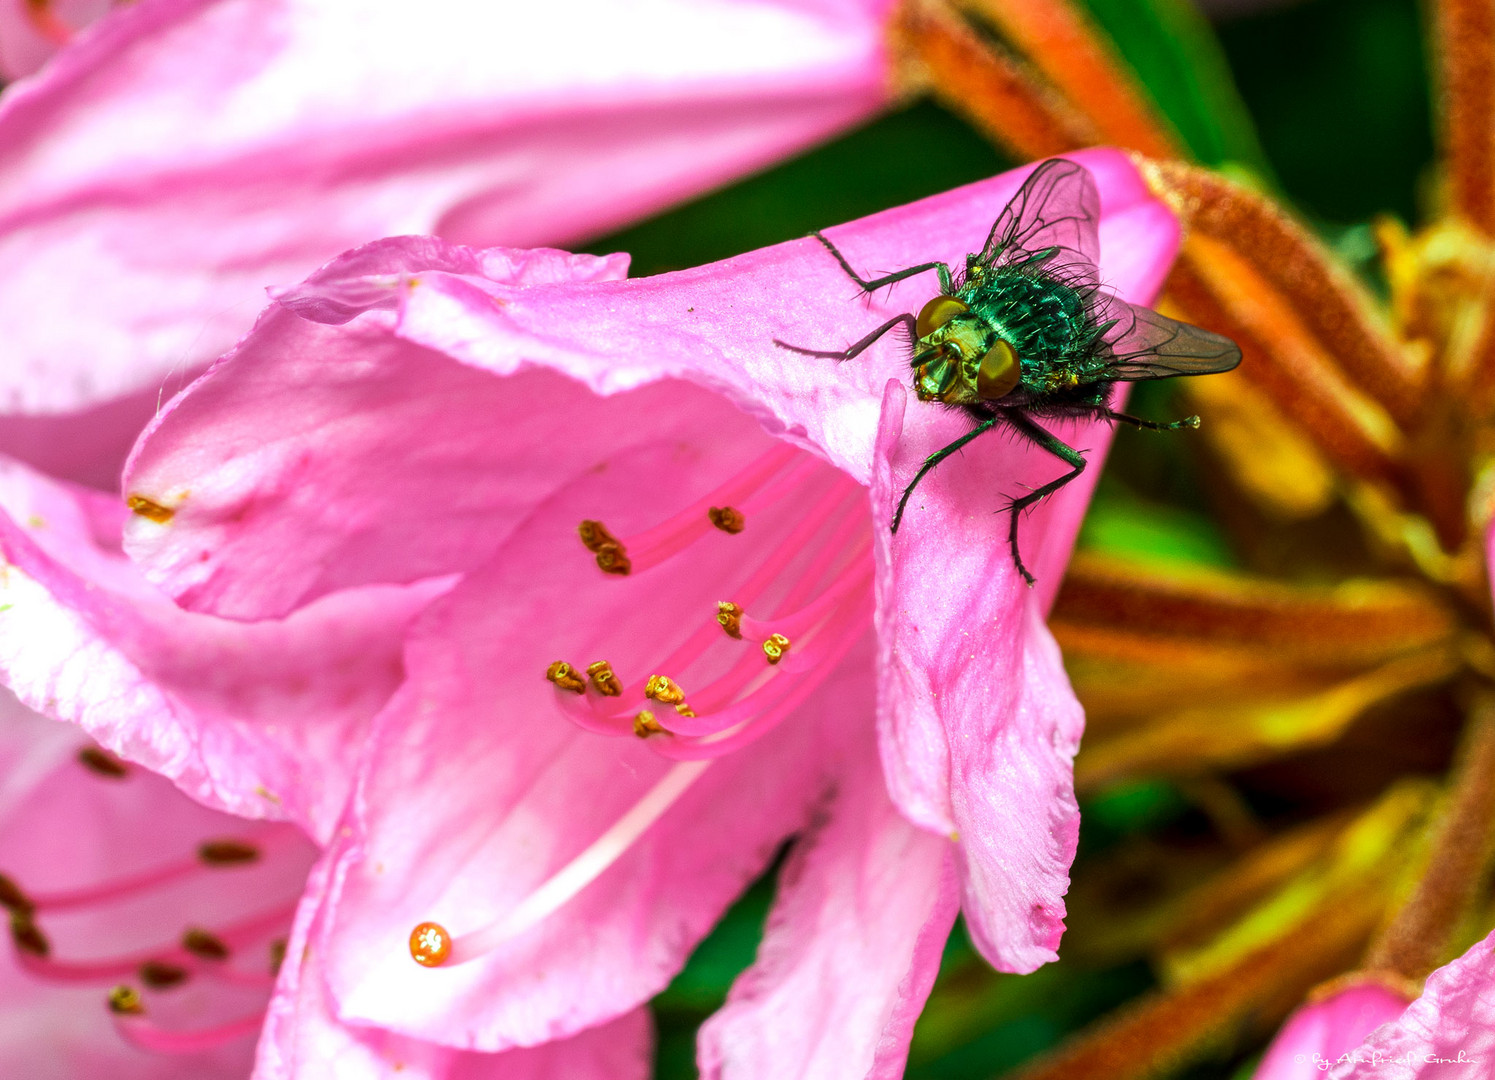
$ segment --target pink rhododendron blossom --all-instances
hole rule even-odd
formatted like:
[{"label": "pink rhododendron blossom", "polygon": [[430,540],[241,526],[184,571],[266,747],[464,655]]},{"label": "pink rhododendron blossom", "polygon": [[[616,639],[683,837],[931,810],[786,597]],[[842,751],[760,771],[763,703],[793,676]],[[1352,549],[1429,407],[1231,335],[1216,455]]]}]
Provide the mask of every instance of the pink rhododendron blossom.
[{"label": "pink rhododendron blossom", "polygon": [[1375,980],[1365,979],[1339,988],[1300,1007],[1285,1022],[1257,1069],[1254,1080],[1307,1080],[1320,1076],[1343,1055],[1357,1046],[1376,1028],[1399,1017],[1408,1005],[1407,997],[1400,991]]},{"label": "pink rhododendron blossom", "polygon": [[[816,241],[795,241],[694,270],[624,281],[621,262],[545,251],[481,251],[405,237],[354,251],[280,297],[241,345],[166,409],[136,450],[126,481],[137,510],[128,541],[154,579],[191,610],[236,619],[280,619],[353,590],[461,579],[416,616],[406,638],[405,681],[375,722],[351,810],[329,854],[326,896],[306,934],[338,1019],[463,1048],[495,1051],[568,1037],[627,1013],[663,987],[729,902],[792,834],[800,834],[759,958],[701,1040],[708,1075],[759,1076],[825,1063],[816,1075],[896,1076],[959,898],[979,948],[1004,970],[1029,970],[1054,957],[1077,826],[1070,765],[1083,720],[1042,617],[1060,579],[1095,472],[1043,505],[1024,523],[1023,544],[1040,588],[1026,588],[1007,548],[1003,492],[1051,478],[1053,462],[1000,438],[979,439],[923,482],[895,539],[887,532],[895,497],[923,458],[962,431],[959,418],[910,398],[906,357],[890,340],[850,364],[796,356],[772,340],[838,345],[930,297],[932,283],[913,278],[866,300]],[[978,246],[1029,170],[1021,170],[829,231],[853,264],[879,269],[961,257]],[[1177,250],[1177,224],[1121,153],[1076,153],[1099,185],[1101,277],[1125,299],[1150,301]],[[1069,440],[1098,458],[1110,430],[1088,425]]]},{"label": "pink rhododendron blossom", "polygon": [[1364,1041],[1346,1052],[1346,1059],[1326,1074],[1334,1080],[1448,1080],[1456,1078],[1485,1077],[1495,1074],[1495,933],[1490,934],[1459,958],[1430,974],[1421,995],[1397,1017],[1375,1029]]},{"label": "pink rhododendron blossom", "polygon": [[[5,89],[0,104],[0,314],[8,348],[0,381],[0,411],[32,421],[0,425],[0,449],[59,475],[112,486],[121,457],[160,397],[163,378],[193,373],[247,331],[269,285],[297,280],[344,249],[395,233],[431,233],[462,243],[528,245],[568,242],[609,230],[771,162],[870,116],[889,101],[891,77],[883,39],[889,0],[654,0],[626,5],[588,0],[567,7],[562,45],[554,10],[525,2],[370,4],[349,0],[141,0],[112,10],[32,77]],[[95,409],[84,423],[70,414]]]},{"label": "pink rhododendron blossom", "polygon": [[[248,1074],[278,961],[316,848],[294,826],[241,820],[197,805],[164,779],[105,754],[71,726],[41,718],[0,691],[0,875],[17,945],[0,960],[0,991],[7,1021],[0,1030],[0,1074],[27,1080],[76,1080],[80,1077],[109,1077],[124,1080],[240,1080]],[[107,995],[120,984],[134,986],[144,1012],[111,1017]]]}]

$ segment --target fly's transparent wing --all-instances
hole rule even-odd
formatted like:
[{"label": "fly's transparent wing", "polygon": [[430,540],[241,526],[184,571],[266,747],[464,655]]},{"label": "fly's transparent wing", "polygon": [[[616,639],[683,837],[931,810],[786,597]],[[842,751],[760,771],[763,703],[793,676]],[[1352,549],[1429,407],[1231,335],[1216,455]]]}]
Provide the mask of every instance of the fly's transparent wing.
[{"label": "fly's transparent wing", "polygon": [[1106,316],[1117,321],[1105,335],[1113,355],[1107,366],[1107,377],[1122,381],[1137,381],[1185,375],[1211,374],[1232,370],[1241,362],[1241,350],[1232,340],[1204,329],[1166,317],[1151,310],[1113,298],[1107,306]]},{"label": "fly's transparent wing", "polygon": [[1007,264],[1058,248],[1052,262],[1062,266],[1086,264],[1093,279],[1099,256],[1098,224],[1100,199],[1095,181],[1087,169],[1067,159],[1057,158],[1043,162],[1033,171],[998,217],[981,252],[981,262]]}]

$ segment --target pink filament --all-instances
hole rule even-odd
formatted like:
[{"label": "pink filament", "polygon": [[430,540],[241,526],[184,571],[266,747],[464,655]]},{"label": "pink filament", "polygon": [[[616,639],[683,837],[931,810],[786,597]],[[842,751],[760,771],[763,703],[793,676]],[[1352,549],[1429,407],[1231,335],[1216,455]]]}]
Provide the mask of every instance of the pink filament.
[{"label": "pink filament", "polygon": [[756,491],[803,452],[788,444],[779,444],[704,497],[659,525],[622,539],[623,546],[628,551],[636,572],[658,564],[716,528],[707,516],[710,507],[729,505]]},{"label": "pink filament", "polygon": [[144,1016],[114,1014],[116,1029],[129,1042],[142,1050],[167,1055],[191,1054],[214,1049],[257,1033],[263,1028],[266,1012],[260,1012],[210,1028],[190,1030],[172,1030],[159,1027]]},{"label": "pink filament", "polygon": [[[130,977],[146,963],[154,961],[182,968],[190,973],[205,973],[222,981],[238,985],[259,986],[273,985],[273,978],[264,973],[247,971],[233,967],[228,961],[205,960],[175,942],[168,946],[100,960],[71,961],[40,957],[18,949],[15,955],[21,967],[31,974],[46,981],[68,983],[100,983]],[[251,916],[231,925],[215,935],[232,951],[237,951],[279,929],[288,928],[295,911],[294,904]]]},{"label": "pink filament", "polygon": [[[194,856],[132,875],[74,890],[51,893],[27,893],[35,912],[54,912],[89,907],[125,899],[204,872],[219,873],[255,864],[250,862],[213,865]],[[256,837],[243,841],[257,848],[261,860],[267,852],[267,845]]]},{"label": "pink filament", "polygon": [[650,739],[650,746],[665,759],[680,761],[715,759],[740,749],[771,731],[791,715],[822,683],[863,635],[870,620],[871,611],[868,603],[857,618],[848,618],[844,627],[824,653],[815,658],[815,673],[819,677],[806,677],[793,684],[789,692],[775,705],[745,720],[741,726],[718,738],[688,739]]}]

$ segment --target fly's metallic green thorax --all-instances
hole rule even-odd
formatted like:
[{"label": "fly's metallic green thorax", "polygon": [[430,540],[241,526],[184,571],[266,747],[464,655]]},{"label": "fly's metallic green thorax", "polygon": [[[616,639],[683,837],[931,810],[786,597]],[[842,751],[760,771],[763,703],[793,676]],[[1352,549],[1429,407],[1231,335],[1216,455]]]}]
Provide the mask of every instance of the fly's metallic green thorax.
[{"label": "fly's metallic green thorax", "polygon": [[1037,165],[998,217],[980,251],[968,255],[959,279],[945,262],[927,262],[871,280],[861,278],[835,245],[820,233],[812,234],[866,293],[933,270],[941,290],[917,312],[897,315],[843,350],[809,349],[774,340],[777,345],[808,356],[849,361],[899,326],[910,335],[913,390],[919,398],[959,409],[969,415],[973,429],[928,457],[905,488],[891,522],[895,533],[916,487],[929,471],[974,439],[999,426],[1069,465],[1069,473],[1010,499],[1008,541],[1016,571],[1032,585],[1018,550],[1019,515],[1082,474],[1086,458],[1035,421],[1034,417],[1122,422],[1155,431],[1198,426],[1197,416],[1161,425],[1112,410],[1110,396],[1115,383],[1227,371],[1239,364],[1241,352],[1231,340],[1130,303],[1104,290],[1099,283],[1099,193],[1089,172],[1073,161],[1054,159]]},{"label": "fly's metallic green thorax", "polygon": [[964,283],[927,305],[916,332],[920,332],[911,362],[915,372],[914,387],[920,398],[961,406],[1013,396],[1026,398],[1104,378],[1103,341],[1095,288],[1083,282],[1075,284],[1045,266],[1056,252],[1042,252],[1021,264],[994,268],[972,265]]}]

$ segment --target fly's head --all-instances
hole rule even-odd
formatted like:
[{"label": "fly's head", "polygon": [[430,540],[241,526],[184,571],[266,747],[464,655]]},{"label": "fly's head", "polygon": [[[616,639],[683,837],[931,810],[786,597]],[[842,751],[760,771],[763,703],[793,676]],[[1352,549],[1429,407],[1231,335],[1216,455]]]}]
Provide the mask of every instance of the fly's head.
[{"label": "fly's head", "polygon": [[940,295],[925,304],[917,319],[914,366],[914,388],[919,399],[961,405],[1002,399],[1015,388],[1021,377],[1021,363],[1015,348],[985,319],[971,310],[966,303],[954,296]]}]

